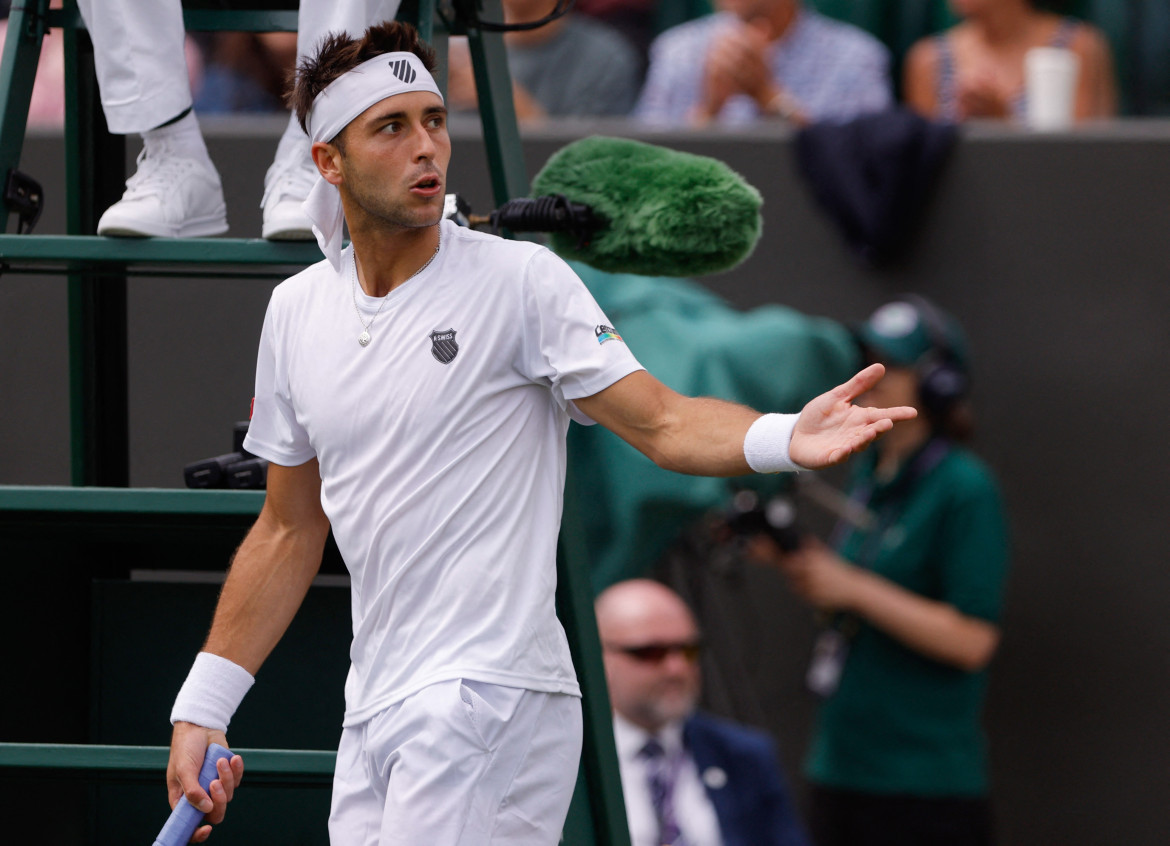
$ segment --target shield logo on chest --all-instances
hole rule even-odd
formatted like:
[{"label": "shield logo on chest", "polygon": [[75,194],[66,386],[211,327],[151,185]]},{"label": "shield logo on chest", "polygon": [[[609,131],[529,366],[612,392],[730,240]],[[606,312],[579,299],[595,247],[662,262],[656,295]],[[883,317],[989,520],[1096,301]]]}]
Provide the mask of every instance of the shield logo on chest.
[{"label": "shield logo on chest", "polygon": [[459,352],[459,347],[456,341],[456,329],[436,330],[429,334],[432,344],[431,353],[436,360],[443,364],[450,364]]}]

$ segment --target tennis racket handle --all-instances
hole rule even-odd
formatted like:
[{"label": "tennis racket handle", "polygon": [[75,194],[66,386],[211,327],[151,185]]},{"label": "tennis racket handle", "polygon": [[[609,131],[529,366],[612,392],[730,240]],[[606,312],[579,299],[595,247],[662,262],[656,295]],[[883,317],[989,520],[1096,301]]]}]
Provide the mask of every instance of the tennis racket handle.
[{"label": "tennis racket handle", "polygon": [[[152,846],[184,846],[188,843],[204,817],[204,813],[192,806],[183,795],[179,800]],[[199,785],[207,792],[212,781],[218,778],[217,763],[220,759],[232,757],[233,753],[220,745],[211,742],[208,748],[198,778]]]}]

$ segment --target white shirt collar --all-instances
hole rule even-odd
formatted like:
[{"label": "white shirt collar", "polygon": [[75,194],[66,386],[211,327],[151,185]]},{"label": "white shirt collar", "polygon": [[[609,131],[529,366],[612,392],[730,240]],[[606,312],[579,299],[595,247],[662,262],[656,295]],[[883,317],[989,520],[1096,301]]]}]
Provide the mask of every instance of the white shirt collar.
[{"label": "white shirt collar", "polygon": [[656,733],[652,733],[614,712],[614,731],[616,748],[620,759],[631,760],[637,757],[648,740],[656,738],[668,754],[674,754],[683,748],[683,721],[675,721],[667,724]]}]

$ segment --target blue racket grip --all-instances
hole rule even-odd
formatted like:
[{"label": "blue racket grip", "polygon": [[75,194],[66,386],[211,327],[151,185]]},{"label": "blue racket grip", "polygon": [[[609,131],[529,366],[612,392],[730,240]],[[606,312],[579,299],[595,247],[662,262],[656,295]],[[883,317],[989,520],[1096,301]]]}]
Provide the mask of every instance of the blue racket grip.
[{"label": "blue racket grip", "polygon": [[[152,846],[184,846],[188,843],[204,817],[204,813],[192,806],[183,795],[175,806]],[[218,778],[217,763],[220,759],[232,757],[232,753],[221,745],[210,743],[198,779],[200,786],[207,792],[212,781]]]}]

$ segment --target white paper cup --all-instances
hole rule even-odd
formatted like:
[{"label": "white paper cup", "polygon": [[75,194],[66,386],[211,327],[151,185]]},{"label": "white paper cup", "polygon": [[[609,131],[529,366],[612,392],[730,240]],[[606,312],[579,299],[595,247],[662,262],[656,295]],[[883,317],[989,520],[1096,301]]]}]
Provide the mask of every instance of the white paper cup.
[{"label": "white paper cup", "polygon": [[1073,123],[1075,96],[1079,71],[1079,57],[1069,49],[1049,47],[1030,48],[1025,57],[1025,78],[1027,102],[1026,121],[1029,128],[1047,131],[1068,129]]}]

